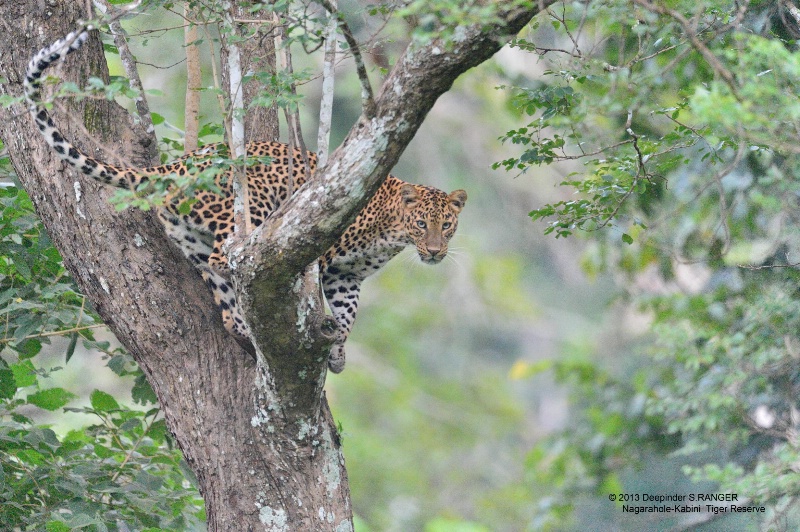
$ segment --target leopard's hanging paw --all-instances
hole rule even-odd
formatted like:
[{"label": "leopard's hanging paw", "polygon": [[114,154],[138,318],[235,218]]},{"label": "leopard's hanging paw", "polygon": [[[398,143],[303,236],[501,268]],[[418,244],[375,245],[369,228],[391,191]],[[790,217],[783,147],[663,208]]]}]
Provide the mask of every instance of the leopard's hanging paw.
[{"label": "leopard's hanging paw", "polygon": [[337,374],[343,372],[345,365],[345,353],[344,344],[336,344],[332,345],[328,361],[328,367],[330,371]]}]

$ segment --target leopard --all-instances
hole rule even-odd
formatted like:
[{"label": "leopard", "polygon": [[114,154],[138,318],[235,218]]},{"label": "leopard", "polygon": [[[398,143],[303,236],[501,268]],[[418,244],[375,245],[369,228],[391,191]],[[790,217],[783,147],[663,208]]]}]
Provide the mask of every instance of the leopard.
[{"label": "leopard", "polygon": [[[329,371],[339,374],[345,367],[345,344],[355,321],[362,282],[407,247],[414,246],[421,261],[426,264],[440,264],[448,253],[448,243],[456,232],[459,216],[467,200],[467,193],[461,189],[448,193],[434,187],[411,184],[389,174],[375,193],[334,245],[318,258],[321,286],[337,327],[327,361]],[[157,209],[157,216],[169,238],[196,268],[210,289],[226,330],[255,357],[248,326],[237,304],[229,265],[223,247],[234,228],[232,177],[230,169],[222,169],[215,178],[216,190],[199,189],[194,192],[188,213],[180,192],[167,190],[168,200]],[[134,190],[153,180],[171,176],[183,176],[212,167],[214,154],[226,148],[223,143],[209,144],[172,162],[157,166],[139,167],[114,166],[82,151],[66,139],[51,117],[41,95],[42,79],[47,69],[81,47],[88,40],[90,28],[72,32],[38,51],[29,62],[23,86],[30,115],[47,143],[58,158],[76,171],[105,185]],[[261,162],[246,167],[246,179],[249,196],[249,212],[253,227],[258,227],[287,200],[292,189],[301,187],[311,179],[317,167],[317,155],[279,142],[249,142],[246,149],[248,156]]]}]

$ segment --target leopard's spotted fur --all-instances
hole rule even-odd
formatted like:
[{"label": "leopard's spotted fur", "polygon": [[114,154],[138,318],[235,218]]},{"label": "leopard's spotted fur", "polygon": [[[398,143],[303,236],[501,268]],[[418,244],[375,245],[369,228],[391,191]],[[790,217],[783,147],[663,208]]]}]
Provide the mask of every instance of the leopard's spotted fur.
[{"label": "leopard's spotted fur", "polygon": [[[375,195],[337,242],[319,260],[323,289],[338,326],[337,337],[328,361],[329,368],[338,374],[345,367],[344,344],[355,319],[361,282],[377,270],[408,245],[415,245],[421,261],[431,264],[439,263],[448,252],[448,242],[456,231],[459,214],[468,197],[462,189],[448,194],[435,188],[408,184],[390,175]],[[169,236],[198,269],[212,291],[227,329],[246,345],[250,345],[248,328],[238,309],[229,276],[227,260],[221,249],[233,227],[233,200],[228,177],[224,174],[216,179],[223,195],[205,191],[198,192],[188,214],[181,214],[178,209],[180,198],[173,198],[158,214]],[[84,174],[104,183],[118,187],[133,188],[154,177],[174,174],[183,175],[188,171],[185,159],[161,166],[142,168],[123,168],[106,164],[80,151],[64,138],[40,102],[41,76],[48,67],[81,46],[88,37],[88,32],[70,34],[38,52],[29,64],[24,85],[31,114],[45,139],[61,159]],[[271,157],[272,164],[251,166],[247,170],[250,213],[254,225],[258,227],[286,198],[288,193],[289,153],[287,145],[275,142],[256,142],[248,145],[248,155]],[[295,150],[292,168],[294,184],[300,187],[307,179],[300,151]],[[191,154],[194,166],[202,170],[212,164],[207,158],[219,147],[211,145]],[[310,172],[316,168],[316,156],[308,153]]]}]

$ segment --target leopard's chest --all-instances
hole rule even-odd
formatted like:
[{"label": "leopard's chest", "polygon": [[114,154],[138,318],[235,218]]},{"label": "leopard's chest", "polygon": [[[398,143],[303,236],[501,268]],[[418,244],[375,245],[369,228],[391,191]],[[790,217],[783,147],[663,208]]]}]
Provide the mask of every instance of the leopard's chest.
[{"label": "leopard's chest", "polygon": [[373,274],[404,249],[405,245],[372,241],[360,247],[347,249],[334,247],[326,256],[327,260],[327,269],[349,275],[359,279],[363,279]]}]

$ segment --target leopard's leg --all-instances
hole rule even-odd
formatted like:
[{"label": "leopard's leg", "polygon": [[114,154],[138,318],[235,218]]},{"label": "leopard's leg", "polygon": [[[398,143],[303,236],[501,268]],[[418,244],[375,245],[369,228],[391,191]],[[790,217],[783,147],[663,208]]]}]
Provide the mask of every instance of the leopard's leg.
[{"label": "leopard's leg", "polygon": [[233,229],[233,225],[228,216],[221,213],[219,219],[210,223],[210,228],[213,232],[212,251],[208,260],[210,267],[219,271],[228,271],[228,261],[226,256],[222,249],[228,237]]},{"label": "leopard's leg", "polygon": [[342,273],[334,266],[329,266],[323,273],[322,279],[324,292],[337,324],[336,338],[330,352],[328,363],[329,369],[334,373],[340,373],[345,368],[345,352],[344,345],[355,321],[358,305],[360,286],[363,279],[348,273]]},{"label": "leopard's leg", "polygon": [[222,250],[222,246],[227,238],[228,233],[221,234],[220,232],[215,235],[215,240],[213,244],[213,247],[209,256],[208,261],[209,266],[214,269],[224,271],[228,271],[228,262],[227,257]]},{"label": "leopard's leg", "polygon": [[[249,329],[240,312],[237,304],[233,287],[229,280],[218,270],[209,266],[209,260],[213,250],[213,239],[210,234],[191,228],[178,218],[170,214],[160,214],[161,218],[168,236],[176,243],[183,253],[196,267],[211,290],[215,303],[220,310],[224,326],[249,353],[254,353],[250,337]],[[226,271],[228,263],[224,263],[222,271]]]}]

